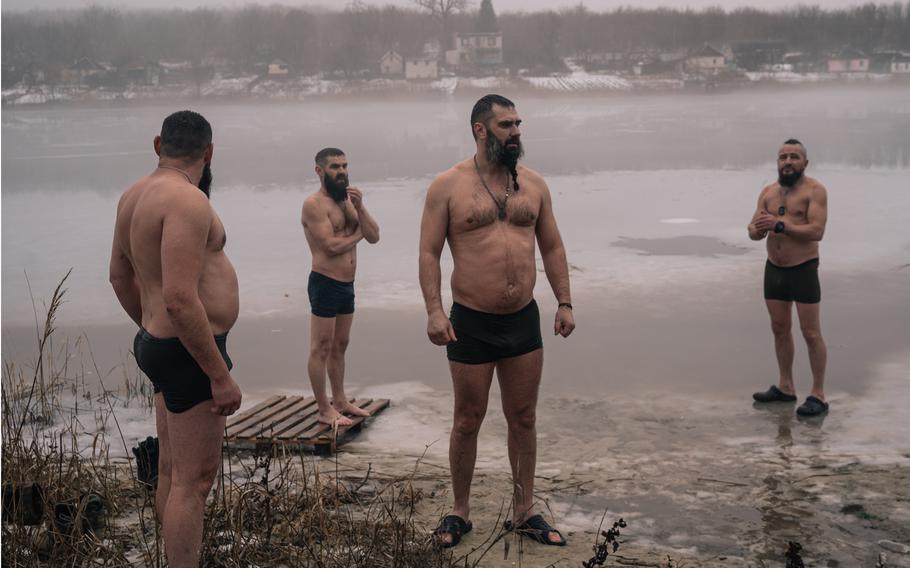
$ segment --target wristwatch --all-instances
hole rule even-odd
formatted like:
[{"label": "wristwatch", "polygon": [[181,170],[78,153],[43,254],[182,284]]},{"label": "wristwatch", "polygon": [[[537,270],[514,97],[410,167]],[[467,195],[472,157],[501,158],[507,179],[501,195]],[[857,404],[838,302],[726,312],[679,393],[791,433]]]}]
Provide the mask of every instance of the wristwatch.
[{"label": "wristwatch", "polygon": [[574,309],[573,308],[572,304],[568,302],[562,302],[558,304],[558,308],[566,307],[567,308],[570,310]]},{"label": "wristwatch", "polygon": [[774,233],[782,233],[785,229],[785,225],[783,221],[778,221],[775,225],[773,231],[774,229]]}]

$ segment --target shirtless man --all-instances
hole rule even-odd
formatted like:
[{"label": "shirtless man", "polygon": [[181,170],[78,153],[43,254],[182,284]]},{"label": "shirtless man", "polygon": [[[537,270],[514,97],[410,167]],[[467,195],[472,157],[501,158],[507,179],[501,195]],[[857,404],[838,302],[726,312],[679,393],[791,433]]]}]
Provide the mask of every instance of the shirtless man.
[{"label": "shirtless man", "polygon": [[[318,422],[340,426],[351,426],[352,420],[341,413],[367,417],[367,412],[348,401],[344,388],[345,354],[349,341],[354,311],[354,280],[356,269],[356,247],[361,238],[374,245],[379,239],[379,226],[365,208],[361,190],[348,184],[348,163],[344,152],[336,148],[325,148],[315,155],[315,171],[321,182],[321,188],[306,198],[302,210],[302,224],[312,257],[312,268],[308,283],[308,293],[311,306],[310,346],[308,373],[319,410]],[[332,402],[328,399],[325,386],[327,369],[332,391]]]},{"label": "shirtless man", "polygon": [[204,504],[219,468],[226,417],[238,410],[242,393],[230,373],[232,364],[226,350],[226,336],[238,317],[238,283],[234,268],[225,254],[226,231],[207,199],[211,182],[212,132],[209,123],[199,114],[185,110],[168,116],[153,144],[159,159],[158,167],[127,190],[118,203],[110,267],[110,281],[123,308],[140,329],[132,344],[138,365],[153,383],[159,449],[156,511],[161,522],[169,567],[198,567],[202,536]]},{"label": "shirtless man", "polygon": [[766,391],[753,394],[757,403],[797,401],[792,373],[794,346],[791,330],[792,305],[795,301],[803,337],[807,344],[813,380],[812,390],[806,400],[797,410],[798,415],[808,417],[824,414],[828,409],[823,387],[827,352],[820,328],[819,244],[824,234],[827,217],[827,191],[817,180],[804,175],[808,162],[806,149],[798,140],[789,139],[781,147],[777,156],[778,181],[761,190],[756,210],[748,229],[750,239],[761,240],[767,236],[768,259],[765,266],[764,295],[771,321],[780,376],[778,385],[773,385]]},{"label": "shirtless man", "polygon": [[[545,272],[558,302],[553,331],[566,338],[575,328],[566,255],[553,212],[550,191],[540,174],[517,163],[523,152],[520,137],[520,119],[513,103],[500,95],[486,95],[475,104],[470,121],[477,153],[437,176],[428,189],[421,227],[419,273],[428,316],[427,333],[432,343],[446,346],[454,388],[454,416],[449,453],[454,499],[453,514],[446,516],[433,534],[442,547],[455,546],[471,528],[469,499],[476,454],[478,433],[486,411],[494,368],[501,388],[503,411],[508,424],[508,451],[513,477],[513,512],[510,526],[544,544],[565,545],[565,538],[534,512],[533,484],[536,461],[536,405],[542,369],[542,343],[539,312],[533,294],[536,279],[535,238],[540,247]],[[451,281],[454,303],[448,318],[442,306],[440,254],[447,239],[455,263]]]}]

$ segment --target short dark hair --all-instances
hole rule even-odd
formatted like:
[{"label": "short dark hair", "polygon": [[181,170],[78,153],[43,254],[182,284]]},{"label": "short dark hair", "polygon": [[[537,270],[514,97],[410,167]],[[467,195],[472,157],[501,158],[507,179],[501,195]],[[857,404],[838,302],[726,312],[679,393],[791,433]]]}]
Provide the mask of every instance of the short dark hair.
[{"label": "short dark hair", "polygon": [[210,124],[201,114],[188,110],[182,110],[169,115],[163,122],[160,135],[161,141],[161,154],[168,157],[198,159],[202,156],[206,148],[212,141],[212,129]]},{"label": "short dark hair", "polygon": [[492,108],[496,105],[506,108],[515,108],[515,104],[510,100],[500,95],[494,94],[487,94],[478,100],[473,107],[471,114],[470,122],[472,134],[476,140],[476,133],[474,132],[473,125],[478,122],[484,124],[492,117],[493,113]]},{"label": "short dark hair", "polygon": [[326,163],[328,158],[331,157],[344,156],[345,152],[338,148],[331,147],[327,147],[319,151],[315,156],[315,162],[320,166],[324,166]]},{"label": "short dark hair", "polygon": [[804,144],[800,141],[799,140],[794,138],[790,138],[785,141],[782,145],[797,145],[803,148],[803,151],[804,157],[807,157],[807,151]]}]

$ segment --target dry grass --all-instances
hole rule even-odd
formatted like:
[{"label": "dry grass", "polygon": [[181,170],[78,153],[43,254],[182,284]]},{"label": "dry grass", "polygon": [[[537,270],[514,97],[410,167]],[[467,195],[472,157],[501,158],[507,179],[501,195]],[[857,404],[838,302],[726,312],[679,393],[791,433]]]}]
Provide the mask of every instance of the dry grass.
[{"label": "dry grass", "polygon": [[[37,326],[38,357],[28,368],[9,361],[4,364],[2,382],[3,427],[2,464],[4,491],[2,537],[3,565],[21,567],[70,566],[165,566],[164,549],[154,511],[154,493],[135,479],[135,464],[116,415],[126,405],[151,408],[151,388],[137,374],[130,377],[123,364],[123,383],[118,391],[107,391],[99,369],[90,364],[101,384],[93,387],[86,382],[85,358],[93,359],[84,338],[54,346],[54,321],[66,292],[66,276],[54,292],[42,326]],[[384,479],[372,472],[341,472],[337,463],[275,447],[252,454],[227,456],[207,505],[202,557],[204,566],[403,567],[477,566],[477,562],[435,548],[426,527],[414,521],[423,494],[413,484],[419,460],[411,475]],[[38,523],[27,527],[21,521],[26,508],[14,498],[12,490],[37,484],[43,489],[39,500],[44,513]],[[103,503],[101,515],[91,508]]]}]

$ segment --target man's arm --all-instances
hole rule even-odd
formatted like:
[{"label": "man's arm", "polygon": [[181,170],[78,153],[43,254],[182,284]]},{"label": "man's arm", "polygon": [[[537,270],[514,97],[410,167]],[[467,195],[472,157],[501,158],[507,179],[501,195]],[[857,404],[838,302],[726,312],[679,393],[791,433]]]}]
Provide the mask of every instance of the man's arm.
[{"label": "man's arm", "polygon": [[444,345],[456,340],[455,334],[450,321],[446,318],[441,298],[441,276],[440,257],[445,241],[449,223],[447,192],[444,181],[438,177],[428,188],[421,224],[419,247],[419,279],[428,316],[428,324],[427,333],[433,344]]},{"label": "man's arm", "polygon": [[536,232],[546,275],[556,298],[559,303],[571,303],[571,298],[568,265],[565,251],[552,208],[552,202],[550,193],[545,183],[541,181],[543,189],[542,202]]},{"label": "man's arm", "polygon": [[346,236],[335,236],[334,231],[328,216],[314,201],[308,200],[304,202],[302,214],[302,224],[308,231],[313,245],[330,256],[336,256],[344,254],[355,248],[358,242],[364,237],[360,225],[355,229],[353,234]]},{"label": "man's arm", "polygon": [[805,241],[821,241],[824,235],[827,219],[827,192],[823,185],[818,184],[811,193],[807,213],[807,223],[801,225],[789,224],[785,224],[783,234],[787,235],[795,239]]},{"label": "man's arm", "polygon": [[[212,383],[214,402],[216,406],[213,411],[223,414],[230,414],[240,406],[240,394],[216,345],[207,314],[198,294],[198,289],[205,258],[205,249],[213,217],[209,202],[201,192],[187,192],[169,210],[163,221],[161,244],[162,291],[167,312],[181,342]],[[226,393],[232,389],[236,390],[236,399]]]},{"label": "man's arm", "polygon": [[557,301],[560,305],[557,309],[556,320],[554,326],[554,333],[567,337],[575,328],[574,317],[571,307],[571,297],[568,265],[564,245],[559,232],[552,206],[551,194],[545,182],[541,178],[542,198],[540,213],[536,228],[536,234],[541,253],[546,275]]},{"label": "man's arm", "polygon": [[348,187],[348,194],[357,218],[364,240],[371,244],[377,243],[380,237],[378,223],[374,220],[365,207],[363,200],[362,192],[357,187]]},{"label": "man's arm", "polygon": [[[767,187],[760,192],[756,209],[751,221],[747,228],[750,239],[757,241],[763,239],[767,236],[769,229],[765,227],[770,223],[772,219],[776,222],[776,219],[767,212],[764,204]],[[773,228],[773,223],[770,224]]]},{"label": "man's arm", "polygon": [[142,326],[142,317],[141,294],[135,276],[134,270],[131,263],[118,244],[115,234],[111,255],[109,273],[109,280],[121,305],[128,315],[138,326]]}]

